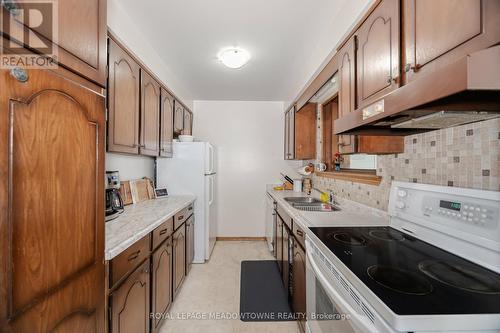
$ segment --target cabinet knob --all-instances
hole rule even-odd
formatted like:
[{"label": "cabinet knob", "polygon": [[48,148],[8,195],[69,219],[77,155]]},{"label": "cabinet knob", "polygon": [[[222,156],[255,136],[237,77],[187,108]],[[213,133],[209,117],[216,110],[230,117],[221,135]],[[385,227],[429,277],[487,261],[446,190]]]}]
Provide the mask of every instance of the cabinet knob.
[{"label": "cabinet knob", "polygon": [[28,81],[29,80],[29,76],[26,70],[22,68],[18,67],[15,67],[11,69],[10,74],[18,81],[23,83]]}]

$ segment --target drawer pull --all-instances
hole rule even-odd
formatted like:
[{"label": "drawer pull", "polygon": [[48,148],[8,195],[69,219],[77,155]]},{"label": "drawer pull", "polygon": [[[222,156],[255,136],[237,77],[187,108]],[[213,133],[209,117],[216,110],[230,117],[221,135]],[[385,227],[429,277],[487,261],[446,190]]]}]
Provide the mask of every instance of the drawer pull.
[{"label": "drawer pull", "polygon": [[194,210],[193,209],[193,207],[191,206],[187,209],[190,211]]},{"label": "drawer pull", "polygon": [[302,230],[297,230],[297,234],[302,237],[304,236],[304,234]]},{"label": "drawer pull", "polygon": [[169,228],[161,230],[159,234],[161,235],[165,235],[163,234],[167,233],[168,229]]},{"label": "drawer pull", "polygon": [[182,215],[178,216],[178,220],[182,220],[184,217],[185,216]]},{"label": "drawer pull", "polygon": [[137,259],[139,257],[141,250],[139,250],[135,252],[130,255],[127,259],[129,261],[131,261]]}]

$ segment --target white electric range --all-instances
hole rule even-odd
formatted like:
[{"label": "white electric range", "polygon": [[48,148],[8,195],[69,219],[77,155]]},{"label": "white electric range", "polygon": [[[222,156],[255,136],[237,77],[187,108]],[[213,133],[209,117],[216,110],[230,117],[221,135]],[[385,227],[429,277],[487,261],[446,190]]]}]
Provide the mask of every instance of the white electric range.
[{"label": "white electric range", "polygon": [[411,183],[393,182],[389,201],[390,227],[330,227],[310,228],[313,234],[306,240],[307,262],[307,328],[310,333],[337,332],[500,332],[500,192],[487,191]]}]

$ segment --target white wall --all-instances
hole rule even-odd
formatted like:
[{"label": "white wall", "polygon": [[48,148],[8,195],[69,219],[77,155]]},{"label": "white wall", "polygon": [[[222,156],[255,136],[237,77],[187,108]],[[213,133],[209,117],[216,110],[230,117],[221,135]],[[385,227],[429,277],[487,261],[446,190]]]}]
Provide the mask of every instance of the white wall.
[{"label": "white wall", "polygon": [[194,101],[194,132],[197,140],[208,141],[212,143],[217,147],[218,157],[217,185],[218,211],[218,236],[227,237],[263,237],[265,233],[265,185],[269,183],[275,183],[280,181],[280,172],[285,172],[294,178],[294,170],[300,166],[301,162],[288,162],[283,160],[283,142],[284,106],[282,102],[210,101]]},{"label": "white wall", "polygon": [[[151,45],[146,42],[146,38],[141,34],[139,29],[134,25],[134,21],[123,9],[118,0],[107,0],[107,20],[108,26],[125,44],[130,49],[145,63],[147,67],[157,75],[163,83],[167,85],[188,107],[192,107],[192,98],[186,88],[181,85],[175,76],[169,69]],[[106,153],[106,170],[119,170],[121,180],[139,179],[145,176],[152,178],[154,174],[154,159],[149,157],[121,155],[120,154]]]}]

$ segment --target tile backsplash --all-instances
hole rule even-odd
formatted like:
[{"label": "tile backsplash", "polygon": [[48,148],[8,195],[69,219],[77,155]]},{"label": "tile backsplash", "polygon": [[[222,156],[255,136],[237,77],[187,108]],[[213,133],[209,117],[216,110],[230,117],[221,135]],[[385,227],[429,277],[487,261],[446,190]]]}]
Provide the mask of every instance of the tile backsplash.
[{"label": "tile backsplash", "polygon": [[313,185],[323,190],[331,190],[338,196],[359,202],[372,207],[387,210],[390,187],[392,180],[450,186],[500,191],[500,117],[491,120],[413,135],[405,137],[405,144],[404,153],[377,156],[377,175],[381,176],[382,180],[379,186],[368,185],[341,180],[313,176]]}]

